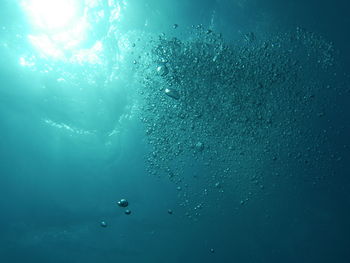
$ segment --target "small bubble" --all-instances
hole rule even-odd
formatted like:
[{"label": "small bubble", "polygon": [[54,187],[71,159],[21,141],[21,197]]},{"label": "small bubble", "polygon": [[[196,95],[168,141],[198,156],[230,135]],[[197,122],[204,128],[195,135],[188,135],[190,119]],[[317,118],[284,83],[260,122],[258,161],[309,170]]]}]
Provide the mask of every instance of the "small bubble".
[{"label": "small bubble", "polygon": [[204,148],[204,144],[201,142],[197,142],[195,145],[196,150],[198,151],[202,151]]},{"label": "small bubble", "polygon": [[127,207],[128,205],[128,201],[125,199],[121,199],[117,202],[118,206],[123,207]]},{"label": "small bubble", "polygon": [[131,214],[131,210],[127,209],[126,209],[124,213],[127,215],[130,215]]},{"label": "small bubble", "polygon": [[161,64],[157,66],[156,70],[158,74],[158,75],[162,76],[166,76],[169,72],[169,71],[166,65],[165,64]]},{"label": "small bubble", "polygon": [[165,88],[164,92],[165,92],[166,95],[176,100],[179,100],[180,98],[180,94],[177,90],[170,88]]}]

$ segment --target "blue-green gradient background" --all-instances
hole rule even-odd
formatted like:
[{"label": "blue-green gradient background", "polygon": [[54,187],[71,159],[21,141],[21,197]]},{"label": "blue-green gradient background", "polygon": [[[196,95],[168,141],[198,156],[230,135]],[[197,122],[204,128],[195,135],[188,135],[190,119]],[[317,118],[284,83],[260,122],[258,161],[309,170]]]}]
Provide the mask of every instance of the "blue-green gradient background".
[{"label": "blue-green gradient background", "polygon": [[[116,27],[115,39],[130,36],[146,41],[163,33],[183,40],[194,38],[191,26],[200,24],[222,35],[227,43],[239,43],[247,33],[254,32],[257,38],[265,38],[302,28],[334,44],[336,66],[328,73],[336,79],[329,94],[329,104],[321,105],[322,118],[306,123],[305,129],[310,132],[305,140],[305,159],[297,163],[293,157],[288,158],[288,150],[295,141],[278,141],[284,129],[270,131],[270,140],[279,154],[250,156],[250,149],[239,148],[237,171],[229,183],[221,182],[220,191],[216,193],[206,167],[188,158],[182,172],[183,182],[170,180],[166,174],[152,175],[146,161],[151,151],[145,128],[140,118],[143,108],[138,108],[137,90],[142,88],[142,82],[135,81],[135,68],[114,58],[122,51],[112,48],[115,43],[108,34],[111,25],[106,19],[93,25],[81,47],[90,49],[97,40],[102,40],[111,47],[101,55],[102,66],[87,64],[71,64],[48,57],[42,59],[27,37],[33,30],[18,1],[0,0],[0,263],[110,263],[115,262],[144,263],[248,262],[252,263],[291,262],[332,262],[343,263],[350,262],[350,138],[350,117],[349,94],[350,52],[349,45],[350,7],[347,1],[330,1],[224,0],[206,1],[184,0],[171,1],[151,0],[124,0],[120,19],[112,25]],[[115,203],[121,198],[127,198],[130,204],[131,215],[127,215]],[[36,67],[20,66],[19,58],[35,56]],[[252,172],[262,177],[258,187],[250,186]],[[214,191],[204,200],[197,194],[208,188]],[[224,168],[210,159],[210,166],[219,173]],[[323,134],[314,149],[312,138]],[[151,45],[144,43],[144,53],[152,52]],[[107,10],[108,1],[96,1]],[[220,157],[220,148],[209,150]],[[318,72],[313,65],[305,65],[312,72]],[[99,225],[103,220],[109,224],[105,229]],[[188,190],[188,197],[181,195]],[[142,70],[136,76],[142,78]],[[231,168],[237,163],[228,163]],[[320,97],[325,96],[321,88]],[[204,179],[196,180],[193,175]],[[197,208],[198,202],[203,208]]]}]

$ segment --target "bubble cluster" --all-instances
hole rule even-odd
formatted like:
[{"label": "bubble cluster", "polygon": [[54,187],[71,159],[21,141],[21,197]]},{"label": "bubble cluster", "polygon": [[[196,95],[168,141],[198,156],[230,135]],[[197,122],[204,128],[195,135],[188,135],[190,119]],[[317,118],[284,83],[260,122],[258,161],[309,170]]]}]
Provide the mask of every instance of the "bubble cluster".
[{"label": "bubble cluster", "polygon": [[169,177],[176,185],[183,206],[189,206],[195,215],[200,215],[197,203],[214,193],[218,199],[222,193],[229,193],[237,198],[237,205],[248,203],[255,193],[265,189],[264,181],[271,182],[272,173],[289,175],[298,164],[302,162],[304,170],[316,164],[326,154],[321,150],[328,139],[314,127],[319,123],[320,113],[327,110],[321,105],[332,105],[330,96],[325,94],[333,92],[332,88],[327,91],[334,76],[334,62],[332,45],[314,34],[298,28],[294,32],[265,37],[260,39],[253,33],[249,33],[240,41],[233,43],[225,40],[221,35],[199,26],[194,28],[190,39],[182,40],[162,34],[157,38],[149,41],[148,52],[135,52],[137,60],[137,81],[142,84],[138,90],[140,97],[139,117],[144,125],[150,153],[147,157],[148,169],[151,174]]}]

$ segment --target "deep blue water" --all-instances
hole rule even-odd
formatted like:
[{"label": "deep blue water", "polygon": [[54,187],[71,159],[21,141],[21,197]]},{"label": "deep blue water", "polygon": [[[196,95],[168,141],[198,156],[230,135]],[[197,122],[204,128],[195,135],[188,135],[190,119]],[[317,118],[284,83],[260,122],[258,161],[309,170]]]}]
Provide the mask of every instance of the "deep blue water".
[{"label": "deep blue water", "polygon": [[[162,1],[158,0],[92,1],[70,1],[61,9],[62,1],[19,1],[1,0],[0,9],[0,263],[151,262],[229,262],[306,262],[350,262],[350,182],[349,178],[350,146],[350,93],[349,4],[345,1],[284,1],[270,0]],[[116,202],[125,197],[129,203],[127,208],[119,207]],[[70,16],[72,2],[77,5]]]}]

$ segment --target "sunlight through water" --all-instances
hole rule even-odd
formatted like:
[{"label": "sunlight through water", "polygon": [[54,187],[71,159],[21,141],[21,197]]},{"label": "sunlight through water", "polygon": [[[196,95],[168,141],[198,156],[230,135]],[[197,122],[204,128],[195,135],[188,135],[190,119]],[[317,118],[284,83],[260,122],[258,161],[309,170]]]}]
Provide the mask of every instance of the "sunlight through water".
[{"label": "sunlight through water", "polygon": [[[122,0],[20,0],[19,5],[23,18],[27,24],[22,32],[21,37],[23,48],[15,55],[18,60],[18,65],[27,69],[29,74],[34,73],[36,84],[31,91],[35,99],[40,98],[41,104],[46,111],[40,119],[47,125],[63,132],[79,135],[96,136],[101,139],[106,134],[108,141],[119,135],[118,130],[124,114],[124,100],[126,96],[122,91],[118,91],[119,98],[109,102],[109,98],[116,93],[116,89],[124,86],[108,84],[113,81],[109,76],[114,69],[110,66],[115,62],[118,52],[118,44],[116,40],[116,32],[121,32],[121,13],[126,9],[126,2]],[[114,111],[112,115],[105,114],[110,108]],[[114,106],[115,101],[119,99],[120,105]]]},{"label": "sunlight through water", "polygon": [[61,29],[69,26],[76,19],[77,11],[77,1],[67,0],[27,0],[22,2],[22,6],[24,7],[31,19],[32,23],[42,29],[47,30],[52,30]]},{"label": "sunlight through water", "polygon": [[[27,36],[29,41],[37,51],[42,58],[60,60],[68,62],[83,63],[100,63],[97,58],[99,52],[103,51],[103,43],[98,39],[91,40],[91,32],[96,31],[96,25],[102,21],[118,20],[120,15],[121,5],[122,2],[108,1],[108,9],[100,0],[21,0],[21,6],[31,26],[31,31]],[[89,45],[85,45],[88,41]]]}]

